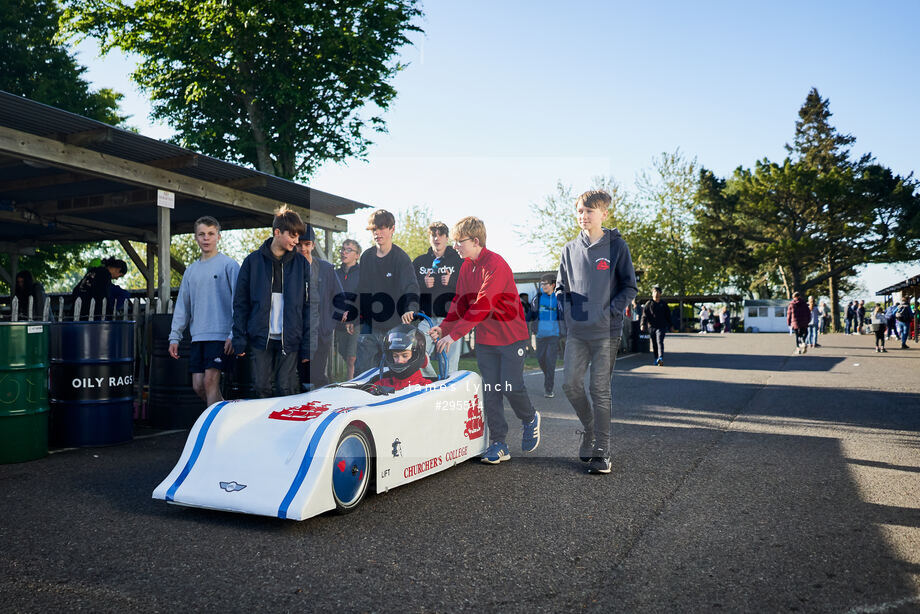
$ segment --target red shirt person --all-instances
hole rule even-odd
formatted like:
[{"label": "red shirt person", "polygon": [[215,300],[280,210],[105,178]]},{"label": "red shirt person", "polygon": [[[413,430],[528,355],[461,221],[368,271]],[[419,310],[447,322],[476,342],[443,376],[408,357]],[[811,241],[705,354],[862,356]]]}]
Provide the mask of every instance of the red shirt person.
[{"label": "red shirt person", "polygon": [[464,260],[460,269],[455,296],[441,325],[432,328],[429,335],[438,342],[436,348],[438,352],[446,351],[451,345],[476,328],[476,357],[483,384],[483,402],[490,432],[491,444],[482,457],[483,462],[494,464],[510,459],[510,453],[505,441],[509,429],[504,417],[503,397],[507,398],[516,415],[523,425],[522,448],[527,453],[538,447],[540,436],[540,415],[533,408],[524,385],[523,374],[525,347],[529,342],[529,333],[510,267],[502,257],[486,248],[486,233],[484,223],[476,217],[466,217],[458,222],[451,231],[455,249]]}]

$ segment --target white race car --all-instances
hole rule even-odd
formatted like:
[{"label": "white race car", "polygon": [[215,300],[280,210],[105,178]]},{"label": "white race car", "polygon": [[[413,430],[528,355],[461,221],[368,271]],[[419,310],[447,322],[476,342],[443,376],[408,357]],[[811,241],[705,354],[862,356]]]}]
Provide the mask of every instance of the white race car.
[{"label": "white race car", "polygon": [[349,512],[359,505],[370,487],[378,493],[428,476],[483,453],[489,441],[482,410],[482,383],[478,374],[464,370],[425,386],[414,386],[395,392],[375,386],[379,371],[375,368],[348,382],[297,395],[267,399],[218,402],[203,412],[193,427],[177,465],[152,495],[174,504],[302,520],[330,510]]}]

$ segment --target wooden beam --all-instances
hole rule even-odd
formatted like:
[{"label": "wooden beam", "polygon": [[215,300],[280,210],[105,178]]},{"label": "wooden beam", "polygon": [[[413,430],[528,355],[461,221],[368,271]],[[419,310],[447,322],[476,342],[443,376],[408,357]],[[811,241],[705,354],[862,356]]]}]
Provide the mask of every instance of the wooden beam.
[{"label": "wooden beam", "polygon": [[222,185],[240,190],[246,190],[256,188],[262,188],[267,186],[267,178],[263,176],[255,176],[253,177],[247,177],[229,180],[222,180],[218,182]]},{"label": "wooden beam", "polygon": [[31,243],[23,244],[12,242],[0,242],[0,252],[7,253],[16,253],[22,255],[34,255],[36,251],[35,247]]},{"label": "wooden beam", "polygon": [[[269,216],[283,203],[279,201],[164,170],[23,132],[0,125],[0,154],[10,154],[82,172],[94,173],[131,184],[172,191],[177,194]],[[288,205],[290,209],[295,211],[308,223],[338,231],[347,231],[347,221],[334,216],[298,206]]]},{"label": "wooden beam", "polygon": [[4,181],[0,182],[0,192],[30,190],[66,184],[82,182],[92,180],[97,178],[92,176],[75,173],[70,173],[67,172],[48,175],[43,175],[29,178]]},{"label": "wooden beam", "polygon": [[124,239],[120,239],[119,242],[139,271],[145,279],[149,278],[149,274],[146,265],[129,241]]},{"label": "wooden beam", "polygon": [[113,233],[120,237],[130,237],[135,238],[140,241],[145,241],[149,240],[153,237],[153,233],[134,227],[123,226],[99,221],[64,215],[59,215],[54,218],[58,223],[73,226],[77,226],[85,229],[97,231],[107,231]]},{"label": "wooden beam", "polygon": [[184,275],[187,267],[183,262],[177,255],[174,249],[170,248],[170,265],[172,269],[176,271],[182,275]]},{"label": "wooden beam", "polygon": [[71,145],[80,146],[93,144],[108,143],[113,142],[113,130],[109,127],[101,127],[78,132],[64,134],[54,133],[48,137]]},{"label": "wooden beam", "polygon": [[193,154],[189,155],[185,155],[153,160],[143,163],[164,170],[171,170],[197,167],[199,158],[198,154]]}]

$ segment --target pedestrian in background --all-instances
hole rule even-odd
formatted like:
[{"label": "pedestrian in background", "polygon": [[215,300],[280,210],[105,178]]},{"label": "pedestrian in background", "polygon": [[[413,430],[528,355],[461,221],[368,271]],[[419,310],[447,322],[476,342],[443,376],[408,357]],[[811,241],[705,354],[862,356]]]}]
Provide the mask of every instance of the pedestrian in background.
[{"label": "pedestrian in background", "polygon": [[845,314],[845,335],[849,335],[853,333],[853,324],[856,317],[856,313],[854,307],[854,302],[850,301],[847,306]]},{"label": "pedestrian in background", "polygon": [[299,236],[298,251],[310,263],[310,288],[309,293],[310,315],[310,346],[309,361],[298,366],[301,385],[315,389],[328,385],[327,364],[333,341],[333,333],[337,324],[341,323],[344,313],[345,303],[344,291],[331,263],[314,256],[315,240],[315,232],[311,224],[307,224],[303,235]]},{"label": "pedestrian in background", "polygon": [[806,337],[811,319],[811,312],[805,300],[802,299],[800,291],[793,292],[793,299],[790,303],[787,309],[787,323],[793,332],[796,343],[796,354],[803,354],[807,352],[807,348]]},{"label": "pedestrian in background", "polygon": [[[72,297],[81,299],[80,313],[75,312],[74,316],[76,320],[83,314],[102,316],[103,301],[107,301],[106,306],[106,313],[112,313],[115,307],[114,302],[114,288],[118,288],[112,282],[124,276],[127,271],[127,265],[123,260],[110,257],[102,260],[100,266],[90,268],[74,288],[72,292]],[[93,314],[90,314],[90,303],[94,300]]]},{"label": "pedestrian in background", "polygon": [[644,305],[640,322],[640,329],[649,333],[652,349],[655,356],[655,362],[657,366],[663,366],[664,341],[666,333],[670,331],[670,311],[667,305],[661,301],[662,293],[661,287],[656,285],[652,290],[652,298]]},{"label": "pedestrian in background", "polygon": [[708,329],[711,313],[707,306],[703,305],[699,314],[700,328],[699,334],[706,334],[708,331]]},{"label": "pedestrian in background", "polygon": [[863,327],[865,323],[866,314],[865,301],[861,299],[855,307],[856,319],[855,326],[857,334],[863,334]]},{"label": "pedestrian in background", "polygon": [[[43,312],[46,300],[46,294],[42,284],[35,281],[31,272],[27,270],[22,270],[17,273],[15,281],[15,286],[14,295],[18,303],[18,319],[25,319],[40,320],[43,316]],[[29,303],[30,298],[32,301],[31,310]]]},{"label": "pedestrian in background", "polygon": [[536,352],[539,365],[544,375],[544,398],[554,398],[554,391],[555,373],[561,339],[565,333],[565,323],[561,305],[555,293],[556,275],[549,273],[542,276],[540,282],[541,291],[534,298],[531,305],[531,311],[532,315],[531,328],[536,340]]},{"label": "pedestrian in background", "polygon": [[[360,278],[360,268],[358,261],[361,255],[361,245],[353,239],[346,239],[339,251],[341,264],[336,270],[336,274],[344,292],[345,306],[357,304],[357,289]],[[336,351],[344,359],[346,366],[346,379],[351,380],[354,376],[358,335],[357,331],[349,332],[346,322],[347,317],[337,325],[334,335]]]},{"label": "pedestrian in background", "polygon": [[907,298],[902,298],[900,305],[895,315],[898,337],[901,342],[901,349],[908,349],[909,347],[906,342],[908,338],[910,330],[910,325],[914,315]]},{"label": "pedestrian in background", "polygon": [[807,333],[806,344],[813,348],[819,347],[817,340],[820,327],[820,310],[814,297],[810,296],[807,302],[810,311],[811,317],[808,327]]},{"label": "pedestrian in background", "polygon": [[887,323],[887,319],[881,305],[876,305],[872,315],[870,327],[875,334],[875,342],[876,352],[882,353],[887,351],[885,348],[885,342]]}]

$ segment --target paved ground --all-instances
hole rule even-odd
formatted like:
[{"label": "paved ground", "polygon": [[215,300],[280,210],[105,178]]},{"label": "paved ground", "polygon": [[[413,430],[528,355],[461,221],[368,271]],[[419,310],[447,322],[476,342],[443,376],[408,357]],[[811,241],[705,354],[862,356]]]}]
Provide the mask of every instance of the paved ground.
[{"label": "paved ground", "polygon": [[496,468],[473,462],[366,501],[356,513],[296,522],[176,507],[150,499],[151,490],[175,464],[185,439],[182,434],[152,437],[121,446],[56,453],[44,460],[0,467],[0,611],[410,611],[687,611],[920,612],[920,349],[875,354],[868,337],[822,336],[823,348],[795,357],[787,334],[669,336],[667,367],[652,367],[648,355],[620,359],[615,378],[615,469],[609,477],[586,476],[575,457],[577,425],[557,383],[557,398],[542,399],[540,375],[528,376],[535,404],[544,412],[544,440],[536,454],[525,457],[512,447],[513,460]]}]

